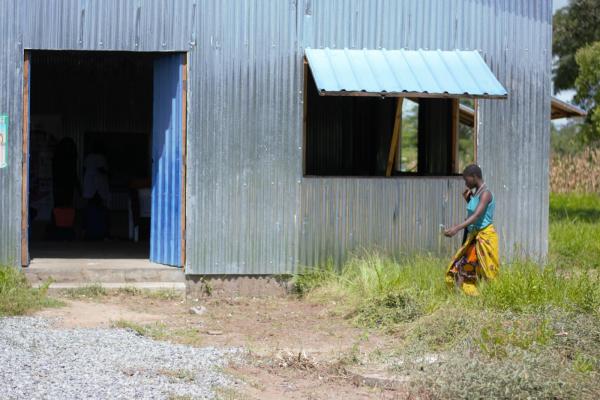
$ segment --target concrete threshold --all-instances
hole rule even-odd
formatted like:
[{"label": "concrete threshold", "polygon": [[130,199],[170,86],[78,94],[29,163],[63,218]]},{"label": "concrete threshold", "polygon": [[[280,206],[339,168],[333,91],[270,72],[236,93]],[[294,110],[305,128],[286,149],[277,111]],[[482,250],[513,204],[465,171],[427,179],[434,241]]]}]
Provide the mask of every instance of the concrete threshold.
[{"label": "concrete threshold", "polygon": [[144,268],[155,270],[178,270],[179,268],[167,266],[150,262],[148,259],[134,258],[108,258],[104,259],[96,258],[35,258],[31,260],[30,266],[24,269],[24,271],[43,270],[63,270],[67,269],[72,270],[109,269],[115,269],[124,270]]},{"label": "concrete threshold", "polygon": [[43,259],[33,259],[29,267],[22,269],[31,284],[38,286],[49,280],[53,282],[52,287],[69,284],[78,287],[94,284],[99,284],[103,286],[112,285],[119,285],[123,287],[148,284],[149,288],[159,283],[163,285],[170,285],[174,287],[185,286],[185,276],[183,269],[151,263],[148,259],[61,259],[55,258]]}]

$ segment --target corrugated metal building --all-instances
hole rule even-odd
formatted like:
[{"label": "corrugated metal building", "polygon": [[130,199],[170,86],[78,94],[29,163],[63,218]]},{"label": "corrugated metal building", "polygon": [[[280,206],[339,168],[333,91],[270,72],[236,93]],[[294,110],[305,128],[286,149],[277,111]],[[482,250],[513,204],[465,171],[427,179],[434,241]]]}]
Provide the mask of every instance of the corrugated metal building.
[{"label": "corrugated metal building", "polygon": [[331,258],[340,261],[355,249],[377,247],[393,254],[417,251],[448,251],[455,243],[440,240],[439,226],[464,219],[464,204],[461,199],[462,179],[456,176],[305,176],[304,106],[307,76],[304,64],[306,49],[477,50],[509,95],[506,100],[484,99],[477,101],[477,160],[497,198],[497,221],[503,258],[517,256],[544,257],[548,247],[548,181],[551,57],[551,0],[178,0],[7,0],[0,2],[0,114],[9,115],[7,167],[0,169],[0,263],[20,265],[27,253],[27,224],[24,218],[23,160],[27,160],[27,92],[26,51],[48,50],[185,53],[184,105],[187,109],[185,128],[182,177],[186,193],[171,215],[161,215],[165,222],[185,218],[184,242],[173,235],[170,246],[183,245],[187,274],[274,274],[295,272],[299,265],[314,265]]}]

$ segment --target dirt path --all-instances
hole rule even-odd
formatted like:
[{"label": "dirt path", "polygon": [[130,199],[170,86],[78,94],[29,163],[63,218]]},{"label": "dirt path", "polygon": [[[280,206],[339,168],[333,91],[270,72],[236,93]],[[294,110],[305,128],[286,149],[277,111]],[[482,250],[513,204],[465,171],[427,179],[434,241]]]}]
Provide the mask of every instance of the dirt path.
[{"label": "dirt path", "polygon": [[64,307],[55,309],[48,309],[38,312],[37,316],[60,319],[55,324],[56,327],[65,328],[110,328],[113,322],[121,320],[126,320],[141,324],[153,323],[159,321],[162,317],[160,314],[135,311],[122,304],[113,304],[73,300],[64,301],[68,304]]},{"label": "dirt path", "polygon": [[[244,298],[228,299],[215,299],[187,302],[176,299],[155,299],[144,296],[119,294],[104,296],[88,300],[62,300],[68,302],[66,307],[41,311],[38,315],[58,319],[54,324],[56,328],[88,328],[113,326],[116,322],[161,328],[157,338],[199,346],[238,347],[248,350],[248,362],[230,367],[229,372],[244,383],[234,390],[224,392],[222,397],[228,399],[391,399],[402,398],[401,393],[355,385],[349,375],[341,367],[345,360],[357,353],[367,354],[377,348],[383,347],[390,338],[352,326],[349,322],[323,305],[300,301],[293,298],[261,299]],[[190,307],[205,307],[201,315],[190,313]]]}]

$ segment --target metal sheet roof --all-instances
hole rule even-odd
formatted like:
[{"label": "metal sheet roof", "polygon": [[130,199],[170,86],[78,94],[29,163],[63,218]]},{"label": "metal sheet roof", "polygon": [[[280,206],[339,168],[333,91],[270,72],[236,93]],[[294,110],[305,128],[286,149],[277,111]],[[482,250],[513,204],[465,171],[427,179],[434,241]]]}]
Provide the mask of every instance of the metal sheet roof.
[{"label": "metal sheet roof", "polygon": [[567,102],[561,100],[555,97],[552,97],[551,104],[551,119],[569,118],[578,117],[586,117],[588,112],[574,105]]},{"label": "metal sheet roof", "polygon": [[306,49],[306,56],[318,89],[324,95],[356,94],[361,95],[394,96],[404,96],[408,94],[418,97],[430,96],[507,97],[507,91],[497,79],[477,51],[405,50],[368,50],[326,49]]},{"label": "metal sheet roof", "polygon": [[[551,120],[565,118],[585,117],[588,114],[583,109],[554,97],[551,97]],[[459,113],[460,122],[466,125],[473,127],[475,122],[475,113],[474,109],[463,104],[460,104]]]}]

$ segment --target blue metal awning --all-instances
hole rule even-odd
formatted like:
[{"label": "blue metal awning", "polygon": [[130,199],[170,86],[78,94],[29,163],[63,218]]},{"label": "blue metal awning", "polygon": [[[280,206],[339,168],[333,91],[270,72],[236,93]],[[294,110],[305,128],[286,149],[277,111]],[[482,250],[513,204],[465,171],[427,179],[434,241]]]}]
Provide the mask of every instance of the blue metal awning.
[{"label": "blue metal awning", "polygon": [[349,95],[406,97],[465,97],[506,98],[507,91],[498,80],[477,51],[473,51],[379,50],[319,49],[307,48],[305,53],[317,87],[321,95]]}]

